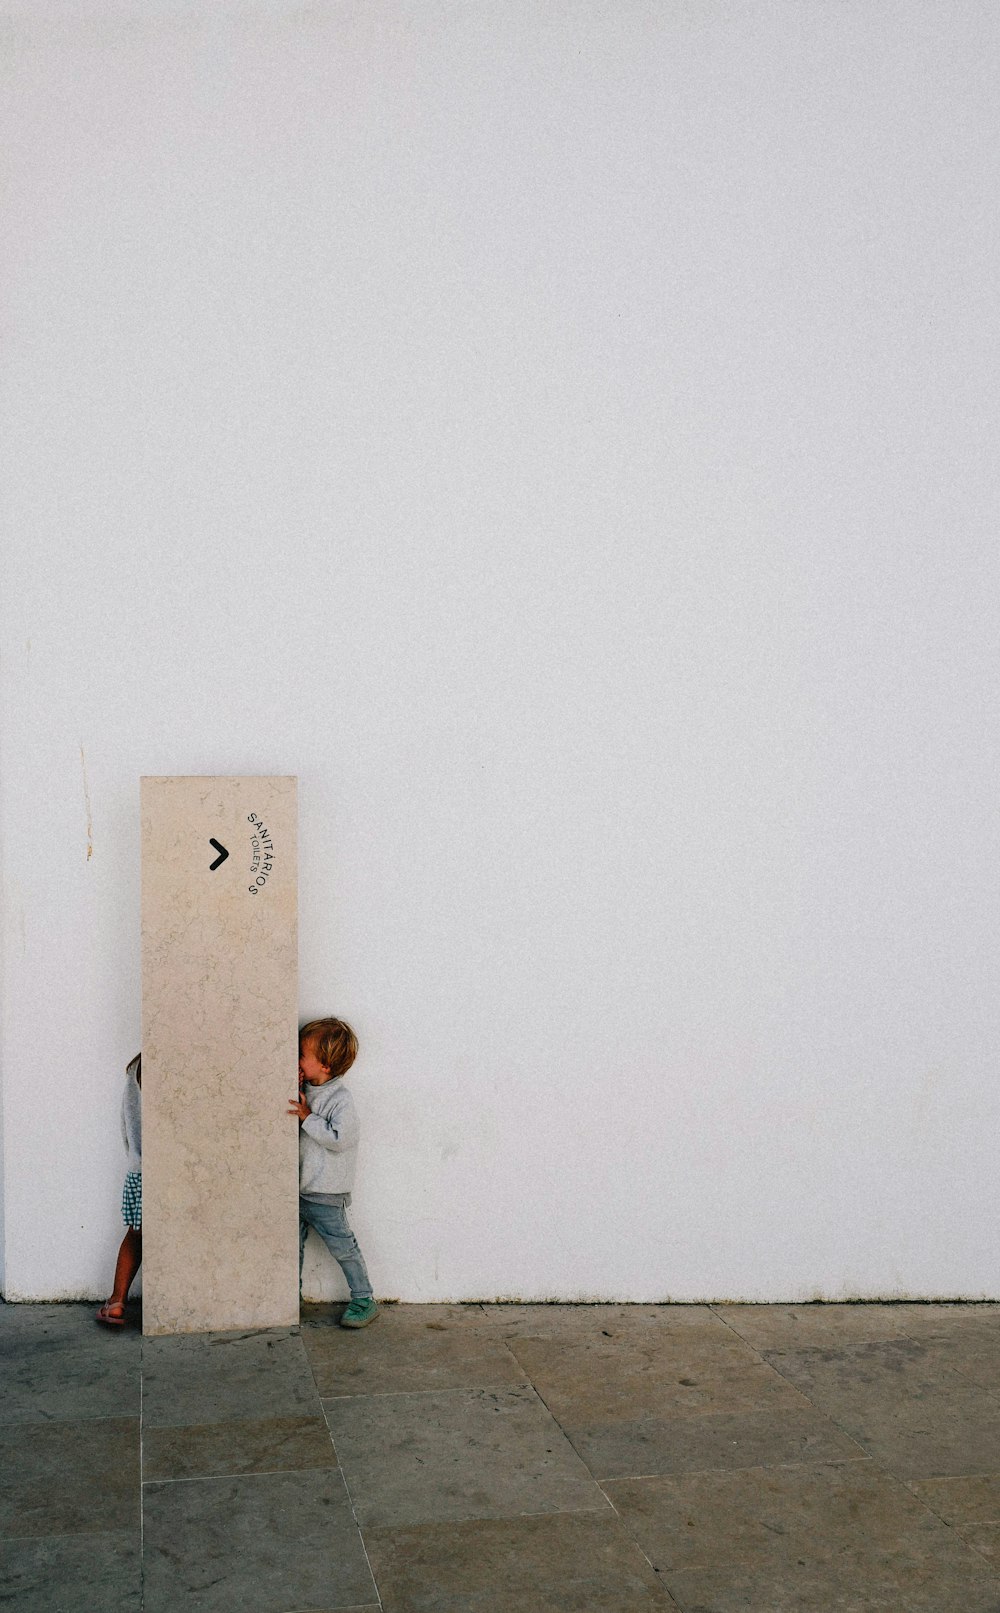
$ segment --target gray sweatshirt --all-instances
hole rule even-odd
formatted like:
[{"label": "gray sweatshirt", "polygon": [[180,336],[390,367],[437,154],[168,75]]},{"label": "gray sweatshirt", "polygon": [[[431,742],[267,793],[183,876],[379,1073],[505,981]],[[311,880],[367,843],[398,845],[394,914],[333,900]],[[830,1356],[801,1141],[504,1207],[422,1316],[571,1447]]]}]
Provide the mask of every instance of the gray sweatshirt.
[{"label": "gray sweatshirt", "polygon": [[348,1200],[353,1183],[360,1131],[359,1121],[351,1092],[341,1077],[318,1085],[306,1083],[303,1095],[312,1113],[302,1122],[299,1139],[300,1167],[299,1189],[301,1196],[328,1201],[332,1198]]},{"label": "gray sweatshirt", "polygon": [[127,1169],[129,1173],[141,1173],[141,1091],[136,1077],[139,1061],[139,1055],[127,1065],[126,1078],[121,1107],[121,1128],[123,1141],[128,1153]]}]

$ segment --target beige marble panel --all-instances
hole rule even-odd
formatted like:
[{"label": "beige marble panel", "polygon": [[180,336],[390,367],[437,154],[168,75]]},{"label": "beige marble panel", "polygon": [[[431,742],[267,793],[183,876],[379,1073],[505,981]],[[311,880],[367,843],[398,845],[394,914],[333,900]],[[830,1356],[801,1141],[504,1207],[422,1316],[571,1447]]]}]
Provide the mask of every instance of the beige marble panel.
[{"label": "beige marble panel", "polygon": [[142,779],[143,1331],[152,1334],[281,1327],[298,1322],[297,1126],[286,1112],[297,1081],[297,963],[296,780],[288,777],[178,777]]}]

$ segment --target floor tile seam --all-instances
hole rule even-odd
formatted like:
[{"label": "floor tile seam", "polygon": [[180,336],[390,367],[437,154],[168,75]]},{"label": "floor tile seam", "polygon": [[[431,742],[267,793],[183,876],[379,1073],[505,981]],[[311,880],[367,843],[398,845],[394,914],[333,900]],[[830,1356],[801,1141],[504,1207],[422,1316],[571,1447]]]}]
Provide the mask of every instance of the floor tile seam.
[{"label": "floor tile seam", "polygon": [[366,1528],[369,1532],[384,1530],[397,1531],[428,1528],[448,1528],[469,1523],[508,1522],[520,1519],[565,1517],[588,1518],[605,1518],[616,1512],[608,1498],[602,1494],[602,1499],[606,1504],[600,1508],[593,1506],[574,1507],[563,1505],[521,1511],[481,1512],[452,1517],[427,1517],[395,1522],[370,1522],[359,1527],[363,1536]]},{"label": "floor tile seam", "polygon": [[137,1411],[133,1413],[100,1414],[95,1416],[39,1417],[6,1420],[0,1417],[0,1430],[18,1428],[57,1427],[68,1424],[114,1422],[139,1422],[141,1414]]},{"label": "floor tile seam", "polygon": [[608,1500],[612,1513],[649,1567],[657,1582],[672,1602],[674,1601],[664,1577],[657,1568],[631,1526],[614,1505],[613,1499],[607,1495],[600,1481],[595,1481]]},{"label": "floor tile seam", "polygon": [[383,1605],[381,1591],[371,1561],[352,1493],[345,1472],[340,1469],[351,1514],[365,1558],[372,1584],[376,1594],[377,1606],[381,1609]]},{"label": "floor tile seam", "polygon": [[[1000,1386],[994,1387],[981,1384],[976,1384],[974,1379],[966,1379],[972,1385],[995,1400],[1000,1401]],[[961,1376],[966,1377],[959,1369],[953,1369]]]},{"label": "floor tile seam", "polygon": [[[371,1581],[376,1594],[376,1604],[355,1604],[359,1606],[377,1606],[380,1610],[383,1606],[381,1592],[373,1568],[346,1472],[340,1464],[338,1456],[338,1465],[353,1520],[366,1562]],[[318,1386],[312,1363],[303,1343],[307,1368],[312,1380],[314,1392],[319,1403],[320,1413],[328,1432],[332,1451],[337,1456],[335,1440]]]},{"label": "floor tile seam", "polygon": [[517,1369],[525,1378],[537,1395],[538,1392],[531,1375],[520,1361],[509,1337],[505,1337],[500,1340],[502,1347]]},{"label": "floor tile seam", "polygon": [[5,1527],[2,1537],[2,1543],[18,1541],[106,1540],[120,1538],[134,1539],[138,1532],[138,1525],[104,1529],[70,1530],[54,1529],[43,1533],[21,1534]]},{"label": "floor tile seam", "polygon": [[682,1431],[696,1424],[720,1425],[727,1422],[746,1422],[759,1417],[802,1417],[806,1409],[834,1428],[855,1446],[861,1446],[858,1438],[848,1432],[829,1414],[807,1397],[799,1396],[806,1401],[806,1406],[780,1406],[776,1408],[758,1402],[736,1409],[697,1409],[682,1411],[672,1407],[656,1412],[650,1410],[648,1405],[637,1407],[634,1415],[622,1417],[591,1418],[587,1421],[572,1425],[582,1431],[595,1426],[614,1428],[628,1426],[637,1422],[654,1422],[675,1431]]},{"label": "floor tile seam", "polygon": [[[870,1451],[864,1451],[878,1469],[887,1477],[908,1490],[915,1495],[915,1499],[923,1502],[923,1497],[917,1496],[911,1489],[912,1484],[923,1482],[926,1476],[914,1475],[909,1476],[894,1471],[885,1460]],[[940,1478],[964,1478],[970,1475],[960,1474],[931,1475]],[[845,1437],[852,1439],[857,1444],[861,1443],[854,1436],[848,1435],[845,1430]],[[970,1476],[996,1476],[988,1472],[984,1475],[972,1475]],[[928,1510],[938,1516],[934,1509],[928,1506]]]},{"label": "floor tile seam", "polygon": [[746,1338],[725,1316],[721,1315],[718,1307],[710,1305],[708,1308],[712,1314],[716,1316],[718,1320],[756,1355],[763,1361],[763,1355],[751,1341]]},{"label": "floor tile seam", "polygon": [[[827,1343],[804,1344],[792,1350],[784,1346],[769,1347],[761,1355],[767,1365],[774,1366],[772,1357],[789,1355],[799,1357],[834,1352],[847,1358],[855,1351],[863,1350],[871,1346],[882,1346],[902,1343],[913,1344],[919,1347],[936,1342],[948,1342],[944,1340],[935,1340],[903,1334],[884,1338],[863,1340],[844,1340]],[[949,1364],[945,1364],[932,1374],[936,1385],[939,1378],[961,1380],[960,1386],[968,1385],[990,1394],[1000,1394],[1000,1386],[994,1387],[977,1382],[961,1367]]]},{"label": "floor tile seam", "polygon": [[[760,1363],[766,1367],[792,1389],[818,1413],[827,1418],[829,1414],[823,1411],[806,1391],[778,1368],[773,1361],[767,1359],[765,1353],[747,1340],[728,1322],[724,1318],[720,1318],[724,1323],[747,1347],[757,1358]],[[814,1346],[818,1349],[828,1348],[828,1346]]]},{"label": "floor tile seam", "polygon": [[536,1398],[584,1468],[591,1481],[603,1496],[600,1485],[590,1466],[569,1433],[556,1416],[536,1385],[531,1383],[531,1388]]},{"label": "floor tile seam", "polygon": [[[870,1457],[887,1472],[892,1473],[884,1464],[879,1464],[877,1458],[873,1457],[871,1452],[854,1433],[849,1432],[840,1420],[815,1402],[805,1391],[799,1389],[799,1393],[817,1416],[821,1418],[833,1428],[845,1439],[858,1450],[861,1455]],[[786,1382],[790,1382],[779,1371],[778,1376]],[[856,1458],[845,1458],[849,1460]]]},{"label": "floor tile seam", "polygon": [[[500,1347],[512,1358],[519,1371],[523,1371],[521,1364],[511,1350],[506,1340],[491,1336],[485,1340],[479,1335],[466,1350],[456,1351],[451,1364],[457,1368],[467,1364],[474,1365],[487,1353],[493,1353]],[[307,1356],[311,1355],[310,1346],[304,1345]],[[316,1355],[321,1355],[322,1351],[313,1345]],[[401,1345],[405,1345],[408,1341],[400,1340]],[[320,1360],[319,1365],[325,1364]]]},{"label": "floor tile seam", "polygon": [[[914,1477],[903,1480],[908,1486],[927,1483],[948,1482],[963,1482],[967,1480],[986,1479],[995,1479],[1000,1478],[1000,1462],[997,1467],[973,1473],[931,1475],[922,1477]],[[1000,1525],[1000,1513],[995,1520],[981,1520],[985,1522],[995,1521]]]},{"label": "floor tile seam", "polygon": [[[795,1391],[801,1399],[805,1401],[815,1413],[830,1423],[846,1438],[856,1445],[860,1443],[833,1415],[816,1401],[812,1396],[771,1361],[767,1361],[760,1352],[755,1351],[763,1362],[789,1387]],[[819,1349],[825,1348],[819,1345]]]},{"label": "floor tile seam", "polygon": [[210,1482],[230,1482],[235,1480],[260,1478],[285,1474],[328,1474],[343,1471],[336,1457],[331,1438],[331,1451],[335,1459],[331,1466],[282,1467],[225,1473],[215,1473],[193,1474],[172,1478],[151,1478],[142,1480],[142,1490],[156,1486]]},{"label": "floor tile seam", "polygon": [[[922,1496],[912,1489],[913,1484],[921,1482],[920,1480],[901,1480],[903,1485],[911,1496],[946,1527],[964,1545],[975,1553],[991,1570],[993,1577],[1000,1583],[1000,1572],[995,1561],[990,1559],[971,1542],[964,1539],[957,1524],[948,1520]],[[971,1475],[960,1475],[961,1479]]]},{"label": "floor tile seam", "polygon": [[972,1542],[964,1538],[958,1531],[956,1527],[941,1519],[941,1521],[964,1547],[975,1555],[983,1565],[989,1569],[989,1577],[1000,1590],[1000,1571],[997,1566],[996,1560],[989,1557]]},{"label": "floor tile seam", "polygon": [[[613,1498],[607,1496],[616,1515],[620,1520],[623,1527],[647,1561],[668,1594],[674,1600],[671,1584],[673,1578],[676,1584],[676,1575],[689,1574],[699,1572],[704,1573],[705,1564],[691,1566],[684,1568],[678,1567],[675,1574],[668,1570],[661,1574],[646,1553],[642,1545],[624,1517],[618,1511],[614,1506]],[[752,1471],[752,1469],[711,1469],[709,1470],[695,1470],[675,1475],[647,1475],[653,1478],[676,1478],[680,1480],[697,1474],[704,1471],[713,1472],[743,1472]],[[969,1542],[965,1541],[952,1529],[951,1531],[961,1543],[974,1552],[983,1562],[994,1570],[990,1576],[1000,1585],[1000,1578],[997,1574],[993,1564]],[[606,1494],[605,1485],[620,1482],[628,1482],[627,1480],[610,1479],[598,1482]],[[809,1464],[774,1464],[774,1466],[789,1467],[805,1466]],[[878,1466],[871,1457],[864,1460],[871,1461],[873,1466]],[[895,1478],[893,1474],[887,1474],[891,1478]],[[856,1461],[859,1459],[853,1458],[848,1461]],[[904,1481],[896,1480],[905,1486]],[[914,1495],[914,1499],[921,1499]],[[678,1608],[682,1604],[678,1603]],[[935,1513],[936,1517],[940,1516]],[[939,1521],[944,1522],[941,1518]]]},{"label": "floor tile seam", "polygon": [[827,1456],[798,1463],[777,1463],[769,1464],[758,1462],[698,1468],[688,1468],[664,1472],[629,1475],[607,1475],[597,1481],[600,1485],[638,1480],[659,1479],[683,1480],[689,1477],[751,1472],[760,1469],[770,1471],[786,1466],[808,1469],[826,1466],[847,1466],[868,1462],[891,1478],[898,1477],[882,1467],[875,1458],[863,1453],[858,1456],[833,1457]]},{"label": "floor tile seam", "polygon": [[943,1369],[948,1373],[964,1380],[966,1384],[996,1399],[1000,1399],[1000,1385],[993,1386],[979,1383],[960,1367],[951,1366]]},{"label": "floor tile seam", "polygon": [[882,1471],[876,1459],[864,1453],[858,1456],[824,1457],[812,1460],[786,1461],[770,1463],[756,1462],[743,1466],[728,1465],[723,1467],[687,1468],[678,1471],[629,1474],[606,1476],[597,1480],[602,1489],[607,1485],[652,1480],[664,1480],[681,1482],[687,1478],[713,1474],[744,1473],[758,1470],[769,1472],[785,1470],[808,1470],[829,1466],[842,1467],[867,1464]]},{"label": "floor tile seam", "polygon": [[[912,1490],[911,1483],[918,1483],[919,1479],[907,1479],[904,1475],[894,1472],[888,1464],[863,1446],[855,1435],[851,1434],[834,1418],[826,1412],[822,1413],[844,1436],[857,1446],[860,1452],[860,1457],[827,1458],[817,1463],[787,1464],[801,1466],[813,1466],[824,1465],[828,1462],[834,1465],[847,1465],[862,1460],[870,1461],[873,1467],[884,1477],[888,1479],[895,1485],[905,1490],[924,1506],[927,1511],[944,1523],[939,1513]],[[750,1471],[746,1468],[691,1470],[711,1472],[730,1471]],[[961,1539],[950,1525],[945,1525],[956,1534],[956,1538]],[[763,1464],[752,1464],[757,1467]]]},{"label": "floor tile seam", "polygon": [[987,1330],[981,1330],[962,1328],[956,1330],[944,1327],[938,1332],[928,1330],[918,1331],[903,1330],[902,1336],[915,1343],[923,1343],[946,1342],[959,1336],[968,1337],[971,1332],[974,1337],[977,1332],[985,1331],[995,1334],[999,1330],[994,1322]]},{"label": "floor tile seam", "polygon": [[533,1383],[527,1377],[518,1383],[506,1382],[449,1386],[419,1390],[359,1391],[354,1394],[321,1396],[321,1404],[364,1399],[389,1398],[412,1398],[425,1395],[484,1393],[498,1393],[515,1388],[523,1388],[535,1389]]},{"label": "floor tile seam", "polygon": [[[903,1340],[918,1343],[922,1342],[921,1337],[910,1333],[900,1326],[899,1332],[867,1339],[833,1337],[828,1341],[820,1343],[800,1344],[797,1348],[793,1345],[767,1345],[760,1350],[725,1317],[720,1315],[719,1319],[758,1355],[765,1360],[765,1350],[771,1353],[780,1353],[787,1349],[792,1353],[830,1349],[839,1346],[844,1349],[867,1344],[878,1344],[896,1342]],[[720,1313],[712,1307],[715,1315]]]},{"label": "floor tile seam", "polygon": [[145,1432],[152,1434],[175,1434],[200,1429],[231,1429],[241,1427],[249,1423],[251,1425],[289,1422],[298,1423],[325,1423],[324,1416],[320,1413],[303,1413],[299,1416],[291,1417],[278,1416],[272,1417],[221,1417],[208,1421],[167,1423],[149,1422],[145,1424]]},{"label": "floor tile seam", "polygon": [[[931,1378],[929,1398],[935,1398],[949,1391],[975,1392],[987,1395],[994,1399],[1000,1399],[1000,1389],[994,1390],[977,1383],[955,1368],[945,1367]],[[788,1385],[809,1402],[817,1412],[835,1421],[831,1413],[825,1410],[810,1393],[789,1377],[773,1360],[765,1362]],[[894,1410],[912,1406],[914,1399],[913,1390],[906,1392],[905,1385],[901,1385],[899,1393],[893,1406]],[[885,1384],[875,1384],[874,1395],[865,1398],[884,1399]],[[823,1352],[825,1346],[811,1347],[817,1353]],[[808,1351],[790,1352],[798,1356],[809,1353]],[[779,1355],[785,1352],[770,1352]]]}]

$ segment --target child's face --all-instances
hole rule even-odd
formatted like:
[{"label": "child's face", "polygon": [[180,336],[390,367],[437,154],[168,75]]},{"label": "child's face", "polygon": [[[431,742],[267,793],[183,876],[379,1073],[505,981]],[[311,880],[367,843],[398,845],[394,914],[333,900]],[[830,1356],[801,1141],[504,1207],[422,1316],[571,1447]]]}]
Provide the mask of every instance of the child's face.
[{"label": "child's face", "polygon": [[323,1084],[331,1079],[330,1067],[321,1064],[316,1056],[316,1043],[315,1038],[310,1037],[300,1044],[299,1065],[300,1078],[312,1084]]}]

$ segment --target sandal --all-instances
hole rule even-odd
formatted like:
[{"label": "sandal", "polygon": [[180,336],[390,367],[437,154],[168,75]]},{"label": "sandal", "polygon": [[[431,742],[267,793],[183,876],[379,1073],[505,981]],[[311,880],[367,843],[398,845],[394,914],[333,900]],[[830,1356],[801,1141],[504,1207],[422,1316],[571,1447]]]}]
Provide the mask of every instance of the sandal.
[{"label": "sandal", "polygon": [[96,1314],[97,1321],[109,1326],[119,1327],[125,1325],[124,1304],[110,1300],[102,1305]]}]

